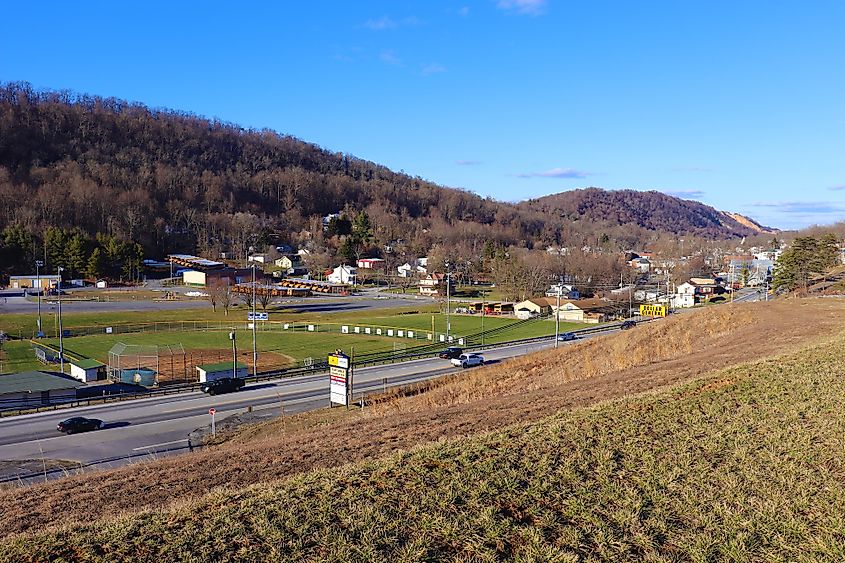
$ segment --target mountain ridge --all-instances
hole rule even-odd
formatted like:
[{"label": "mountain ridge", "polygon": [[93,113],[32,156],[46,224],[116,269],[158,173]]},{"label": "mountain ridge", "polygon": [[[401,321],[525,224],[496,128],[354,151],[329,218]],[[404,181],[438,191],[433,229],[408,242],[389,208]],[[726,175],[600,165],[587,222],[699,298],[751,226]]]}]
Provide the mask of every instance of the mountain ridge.
[{"label": "mountain ridge", "polygon": [[528,200],[519,204],[525,208],[558,216],[563,220],[604,222],[619,226],[634,225],[652,231],[662,231],[680,235],[698,235],[710,238],[728,238],[778,232],[738,213],[722,211],[698,201],[681,199],[655,190],[643,191],[630,189],[608,190],[596,187],[589,187],[562,192]]}]

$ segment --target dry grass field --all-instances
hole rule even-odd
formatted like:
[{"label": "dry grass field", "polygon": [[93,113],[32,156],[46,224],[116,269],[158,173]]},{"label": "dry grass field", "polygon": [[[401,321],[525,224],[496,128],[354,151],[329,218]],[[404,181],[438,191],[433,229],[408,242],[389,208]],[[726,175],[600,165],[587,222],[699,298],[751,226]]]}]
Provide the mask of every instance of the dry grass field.
[{"label": "dry grass field", "polygon": [[845,352],[845,305],[831,298],[715,307],[427,384],[410,394],[385,397],[372,409],[319,423],[318,414],[308,415],[310,422],[269,422],[209,451],[0,493],[0,557],[10,561],[41,560],[50,555],[68,560],[172,559],[311,560],[530,559],[843,559],[845,487],[841,450],[845,444],[845,415],[839,405],[845,388],[841,358]]}]

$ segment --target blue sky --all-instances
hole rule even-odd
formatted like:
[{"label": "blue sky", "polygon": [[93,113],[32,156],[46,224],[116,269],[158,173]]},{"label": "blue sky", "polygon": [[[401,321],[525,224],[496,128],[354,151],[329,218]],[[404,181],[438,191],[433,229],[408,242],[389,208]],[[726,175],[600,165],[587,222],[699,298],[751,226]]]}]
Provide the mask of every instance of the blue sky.
[{"label": "blue sky", "polygon": [[73,90],[183,110],[257,128],[265,127],[447,185],[510,202],[586,186],[660,191],[746,214],[770,226],[789,228],[845,220],[845,1],[647,1],[480,0],[473,2],[146,2],[142,3],[76,2],[6,3],[0,40],[0,81],[28,81],[37,88]]}]

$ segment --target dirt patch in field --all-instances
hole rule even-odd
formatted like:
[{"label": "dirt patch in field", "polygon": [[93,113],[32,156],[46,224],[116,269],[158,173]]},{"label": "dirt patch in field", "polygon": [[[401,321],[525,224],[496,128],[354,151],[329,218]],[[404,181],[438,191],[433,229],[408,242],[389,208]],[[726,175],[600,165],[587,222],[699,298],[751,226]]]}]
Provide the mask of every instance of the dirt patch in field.
[{"label": "dirt patch in field", "polygon": [[[428,393],[394,399],[373,410],[333,423],[331,433],[319,426],[293,430],[276,421],[251,434],[253,439],[226,443],[214,449],[115,470],[0,493],[0,536],[93,518],[107,518],[132,510],[163,507],[222,487],[237,488],[281,478],[317,468],[326,468],[382,455],[432,441],[496,429],[515,422],[532,422],[559,411],[662,388],[696,378],[728,366],[777,355],[840,333],[845,327],[845,301],[823,299],[777,301],[772,303],[726,305],[683,315],[632,331],[521,358],[431,385]],[[493,394],[472,392],[469,377],[482,381],[504,380]]]},{"label": "dirt patch in field", "polygon": [[[158,381],[162,384],[190,381],[196,381],[197,375],[196,367],[200,365],[224,362],[231,363],[233,359],[232,350],[223,348],[212,348],[210,349],[194,349],[186,350],[184,358],[180,355],[169,356],[160,358]],[[264,371],[289,367],[296,365],[296,359],[283,353],[272,351],[259,351],[257,371]],[[253,358],[251,350],[238,350],[238,361],[246,364],[252,372]]]}]

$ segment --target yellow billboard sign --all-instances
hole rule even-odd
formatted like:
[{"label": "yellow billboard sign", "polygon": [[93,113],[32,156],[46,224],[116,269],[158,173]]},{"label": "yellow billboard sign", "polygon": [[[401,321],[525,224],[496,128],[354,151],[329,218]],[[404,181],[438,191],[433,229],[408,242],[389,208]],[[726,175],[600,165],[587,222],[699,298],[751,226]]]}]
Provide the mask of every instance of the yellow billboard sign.
[{"label": "yellow billboard sign", "polygon": [[639,310],[641,316],[660,317],[666,317],[667,309],[665,305],[648,305],[642,304]]}]

